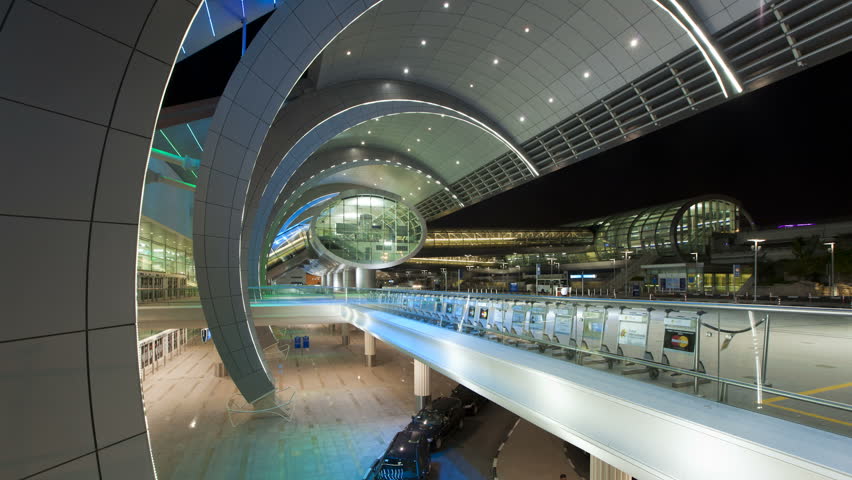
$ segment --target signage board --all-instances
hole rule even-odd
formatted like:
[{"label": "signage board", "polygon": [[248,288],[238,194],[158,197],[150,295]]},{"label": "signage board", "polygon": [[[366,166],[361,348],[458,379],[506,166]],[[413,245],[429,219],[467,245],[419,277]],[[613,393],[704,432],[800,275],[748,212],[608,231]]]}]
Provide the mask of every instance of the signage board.
[{"label": "signage board", "polygon": [[646,345],[648,328],[647,315],[638,313],[619,314],[619,328],[618,345],[625,345],[638,346],[642,347]]},{"label": "signage board", "polygon": [[741,277],[742,270],[742,266],[739,264],[733,264],[733,276],[736,277]]},{"label": "signage board", "polygon": [[310,348],[310,341],[309,336],[303,336],[302,339],[302,345],[304,349]]},{"label": "signage board", "polygon": [[555,319],[554,334],[563,337],[563,340],[567,341],[573,333],[573,307],[565,307],[563,308],[557,308]]},{"label": "signage board", "polygon": [[605,309],[587,309],[582,313],[583,327],[583,340],[600,340],[602,337],[604,324],[606,313]]}]

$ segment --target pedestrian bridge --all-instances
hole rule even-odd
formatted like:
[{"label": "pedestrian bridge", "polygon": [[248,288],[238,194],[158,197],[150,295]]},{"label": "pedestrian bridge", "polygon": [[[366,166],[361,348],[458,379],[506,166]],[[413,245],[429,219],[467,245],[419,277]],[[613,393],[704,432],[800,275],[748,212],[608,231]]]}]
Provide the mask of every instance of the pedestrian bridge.
[{"label": "pedestrian bridge", "polygon": [[[494,295],[461,293],[276,286],[252,291],[251,311],[257,325],[349,322],[528,420],[637,478],[683,479],[754,478],[816,479],[852,478],[852,347],[852,314],[851,310],[609,299]],[[202,326],[201,307],[186,304],[139,307],[139,325]]]}]

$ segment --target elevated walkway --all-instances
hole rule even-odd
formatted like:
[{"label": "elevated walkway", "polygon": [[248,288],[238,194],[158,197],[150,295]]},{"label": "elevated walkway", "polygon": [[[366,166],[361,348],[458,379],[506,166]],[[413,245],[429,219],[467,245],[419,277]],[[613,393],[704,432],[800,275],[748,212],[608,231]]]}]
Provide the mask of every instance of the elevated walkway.
[{"label": "elevated walkway", "polygon": [[[570,298],[533,298],[424,292],[352,289],[328,295],[328,289],[313,289],[322,295],[270,298],[269,294],[251,306],[257,322],[280,325],[309,322],[314,314],[324,323],[347,321],[505,407],[525,419],[637,478],[696,479],[739,478],[852,479],[852,416],[847,387],[852,386],[843,375],[852,368],[848,334],[852,310]],[[701,346],[694,354],[701,368],[697,369],[669,350],[670,364],[661,360],[664,329],[675,311],[682,321],[688,312],[700,312],[701,326],[690,339]],[[646,350],[654,355],[650,360],[618,341],[626,316],[649,311]],[[568,335],[554,329],[570,304],[575,329]],[[580,334],[592,320],[603,322],[599,344]],[[772,315],[772,349],[763,350],[771,336],[762,334],[764,315]]]}]

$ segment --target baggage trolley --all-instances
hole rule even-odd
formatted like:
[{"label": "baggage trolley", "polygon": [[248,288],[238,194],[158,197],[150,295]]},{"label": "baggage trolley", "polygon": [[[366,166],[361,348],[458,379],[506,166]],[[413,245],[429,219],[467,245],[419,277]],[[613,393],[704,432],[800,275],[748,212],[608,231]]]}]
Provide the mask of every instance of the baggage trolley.
[{"label": "baggage trolley", "polygon": [[[582,326],[580,341],[580,348],[585,351],[578,356],[578,361],[581,365],[592,363],[584,362],[584,357],[595,351],[609,353],[609,348],[604,344],[609,306],[585,306],[582,312],[578,312],[577,316],[579,321]],[[601,363],[606,362],[609,369],[613,368],[614,360],[610,358],[606,358],[592,362],[594,363]]]},{"label": "baggage trolley", "polygon": [[[618,329],[617,352],[618,356],[638,358],[649,361],[654,361],[653,355],[648,349],[650,318],[653,308],[633,308],[621,306],[618,317],[619,323]],[[628,370],[623,370],[621,375],[629,375],[647,372],[652,379],[659,377],[659,369],[650,367]]]},{"label": "baggage trolley", "polygon": [[[664,336],[661,351],[661,363],[666,366],[670,365],[700,373],[706,373],[704,365],[700,358],[700,340],[701,318],[705,311],[679,311],[667,308],[664,320]],[[680,388],[693,384],[695,393],[698,393],[698,385],[703,382],[708,384],[709,380],[700,381],[696,376],[692,382],[674,382],[671,387]],[[672,376],[676,376],[680,373],[673,373]]]}]

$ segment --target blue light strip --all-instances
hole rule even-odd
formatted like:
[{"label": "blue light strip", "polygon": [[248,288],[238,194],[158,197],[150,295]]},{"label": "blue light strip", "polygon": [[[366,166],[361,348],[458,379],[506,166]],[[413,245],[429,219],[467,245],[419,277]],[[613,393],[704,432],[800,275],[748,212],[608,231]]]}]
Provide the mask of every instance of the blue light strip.
[{"label": "blue light strip", "polygon": [[244,0],[240,0],[242,12],[242,17],[244,21],[246,18],[246,14],[245,9]]},{"label": "blue light strip", "polygon": [[159,130],[159,131],[176,153],[177,155],[182,157],[182,156],[175,146],[168,137],[163,130]]},{"label": "blue light strip", "polygon": [[190,132],[198,147],[203,153],[203,148],[195,134],[190,125],[187,122],[186,126]]},{"label": "blue light strip", "polygon": [[183,45],[181,45],[181,50],[185,55],[186,53],[186,51]]},{"label": "blue light strip", "polygon": [[212,34],[214,37],[216,36],[215,31],[213,25],[212,18],[210,13],[208,4],[207,0],[204,0],[204,3],[207,14]]}]

